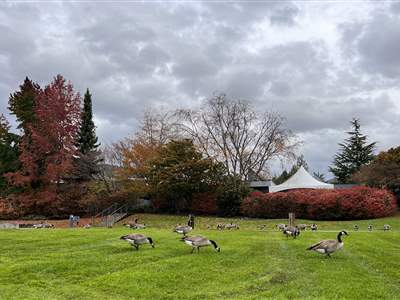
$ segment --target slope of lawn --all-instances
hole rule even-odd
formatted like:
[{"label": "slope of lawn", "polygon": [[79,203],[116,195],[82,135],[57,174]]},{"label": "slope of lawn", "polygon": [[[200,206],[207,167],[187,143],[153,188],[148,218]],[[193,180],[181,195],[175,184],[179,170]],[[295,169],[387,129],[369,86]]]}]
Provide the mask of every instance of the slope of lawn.
[{"label": "slope of lawn", "polygon": [[[144,244],[138,252],[118,237],[134,231],[118,225],[111,229],[102,228],[78,229],[0,230],[0,299],[269,299],[400,299],[400,216],[370,221],[375,226],[372,232],[365,231],[369,221],[334,222],[318,222],[320,232],[303,231],[297,240],[287,239],[272,227],[283,220],[273,220],[196,218],[197,227],[192,233],[206,236],[218,242],[222,249],[219,254],[210,247],[201,249],[199,253],[190,254],[190,247],[179,241],[179,235],[172,233],[172,227],[179,223],[185,223],[187,217],[139,214],[139,221],[148,224],[150,228],[140,231],[154,238],[156,249]],[[350,234],[345,240],[345,248],[328,259],[316,253],[305,250],[309,245],[322,239],[335,238],[340,229],[347,229]],[[230,221],[240,224],[241,229],[236,231],[207,230],[205,226]],[[384,223],[392,224],[393,231],[383,233],[381,229]],[[355,223],[360,225],[360,232],[352,232]],[[268,230],[258,230],[257,225],[266,224]]]}]

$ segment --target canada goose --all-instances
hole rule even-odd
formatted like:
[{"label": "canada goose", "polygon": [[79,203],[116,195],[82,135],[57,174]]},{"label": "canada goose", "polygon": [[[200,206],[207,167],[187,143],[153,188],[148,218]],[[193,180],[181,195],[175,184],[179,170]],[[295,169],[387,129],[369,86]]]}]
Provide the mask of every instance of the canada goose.
[{"label": "canada goose", "polygon": [[372,231],[373,227],[372,224],[369,224],[367,228],[368,228],[369,231]]},{"label": "canada goose", "polygon": [[222,223],[218,223],[220,224],[217,224],[217,230],[221,230],[225,229],[225,227],[226,225]]},{"label": "canada goose", "polygon": [[313,223],[311,226],[311,230],[313,231],[317,231],[318,229],[318,228],[317,224]]},{"label": "canada goose", "polygon": [[132,229],[142,229],[146,228],[146,224],[135,223],[133,224],[129,224],[128,227]]},{"label": "canada goose", "polygon": [[46,228],[54,228],[56,227],[52,224],[50,223],[43,223],[43,222],[39,224],[35,224],[34,223],[33,228],[39,229]]},{"label": "canada goose", "polygon": [[276,226],[278,230],[282,231],[286,229],[287,225],[283,224],[277,224]]},{"label": "canada goose", "polygon": [[299,224],[298,226],[299,230],[306,230],[307,226],[306,224]]},{"label": "canada goose", "polygon": [[146,228],[146,224],[142,224],[138,223],[138,219],[137,217],[134,221],[134,223],[130,223],[126,224],[126,226],[132,229],[142,229]]},{"label": "canada goose", "polygon": [[202,247],[213,245],[216,251],[219,252],[220,252],[220,248],[216,243],[215,241],[207,239],[207,238],[200,236],[196,236],[188,237],[190,236],[185,236],[183,239],[184,243],[192,247],[192,251],[191,252],[192,254],[197,247],[198,253],[201,246]]},{"label": "canada goose", "polygon": [[226,225],[225,228],[229,230],[234,229],[238,230],[239,229],[239,225],[235,224],[234,225],[231,221],[231,223]]},{"label": "canada goose", "polygon": [[283,234],[285,234],[287,238],[290,236],[291,236],[295,239],[296,237],[300,235],[300,230],[296,227],[288,227],[283,230]]},{"label": "canada goose", "polygon": [[322,254],[326,254],[328,258],[329,256],[330,258],[330,254],[339,250],[343,247],[344,244],[340,237],[343,235],[348,235],[346,231],[341,231],[337,236],[337,240],[332,240],[334,239],[328,240],[323,240],[307,248],[307,250],[312,250]]},{"label": "canada goose", "polygon": [[354,231],[358,231],[359,230],[359,226],[358,225],[354,225]]},{"label": "canada goose", "polygon": [[152,239],[142,234],[131,234],[123,236],[119,239],[125,240],[138,250],[140,245],[148,243],[149,244],[154,248],[154,243]]},{"label": "canada goose", "polygon": [[383,229],[385,231],[391,230],[391,226],[388,224],[384,224]]},{"label": "canada goose", "polygon": [[183,236],[187,236],[185,235],[190,232],[193,228],[191,226],[187,225],[179,225],[175,227],[173,231],[180,234],[183,234]]}]

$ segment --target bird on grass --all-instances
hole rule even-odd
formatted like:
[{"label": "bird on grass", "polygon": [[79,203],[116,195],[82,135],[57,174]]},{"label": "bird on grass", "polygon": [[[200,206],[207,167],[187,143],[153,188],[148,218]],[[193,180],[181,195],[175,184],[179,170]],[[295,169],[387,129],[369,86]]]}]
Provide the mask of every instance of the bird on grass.
[{"label": "bird on grass", "polygon": [[142,223],[144,224],[138,223],[138,218],[135,219],[133,224],[130,224],[130,228],[135,229],[142,229],[146,228],[146,224]]},{"label": "bird on grass", "polygon": [[225,224],[221,223],[217,224],[217,228],[216,226],[217,230],[224,230],[226,226]]},{"label": "bird on grass", "polygon": [[189,224],[190,220],[188,223],[188,225],[179,225],[175,227],[173,231],[180,234],[184,234],[183,235],[184,238],[188,232],[189,233],[193,229]]},{"label": "bird on grass", "polygon": [[286,224],[277,224],[276,226],[278,230],[283,231],[288,227]]},{"label": "bird on grass", "polygon": [[199,253],[199,251],[200,247],[204,247],[208,246],[213,245],[216,251],[219,252],[220,252],[220,248],[215,241],[207,239],[207,238],[200,236],[196,236],[188,237],[190,236],[186,236],[184,237],[183,238],[183,242],[188,245],[192,247],[192,249],[191,253],[193,253],[196,248]]},{"label": "bird on grass", "polygon": [[33,228],[39,229],[46,228],[54,228],[56,227],[52,224],[50,223],[45,222],[47,223],[42,222],[39,224],[35,224],[34,223]]},{"label": "bird on grass", "polygon": [[234,229],[238,230],[239,229],[239,225],[237,224],[233,224],[231,221],[231,223],[226,225],[225,228],[229,230]]},{"label": "bird on grass", "polygon": [[369,224],[367,228],[368,228],[369,231],[372,231],[373,229],[373,228],[372,224]]},{"label": "bird on grass", "polygon": [[259,230],[263,230],[266,229],[267,225],[263,224],[264,225],[259,225],[258,228]]},{"label": "bird on grass", "polygon": [[125,240],[133,246],[137,250],[139,250],[139,246],[145,244],[151,244],[149,245],[153,248],[155,247],[152,238],[145,236],[147,235],[139,234],[130,234],[128,235],[123,236],[119,239]]},{"label": "bird on grass", "polygon": [[325,254],[327,258],[328,257],[331,257],[330,254],[339,250],[343,247],[344,244],[341,238],[343,234],[344,235],[348,236],[348,233],[345,231],[341,231],[337,236],[336,240],[332,239],[328,240],[323,240],[307,248],[307,250],[312,250],[317,252],[321,254]]},{"label": "bird on grass", "polygon": [[138,223],[138,219],[137,217],[134,221],[134,223],[130,222],[127,225],[126,223],[124,224],[123,225],[129,228],[134,229],[142,229],[146,228],[146,224],[142,223],[144,224]]},{"label": "bird on grass", "polygon": [[359,230],[359,226],[358,225],[354,225],[354,231],[358,231]]},{"label": "bird on grass", "polygon": [[306,224],[299,224],[298,227],[300,230],[306,230],[307,226]]},{"label": "bird on grass", "polygon": [[391,230],[391,226],[388,224],[384,224],[383,229],[384,231],[388,231]]},{"label": "bird on grass", "polygon": [[287,238],[290,236],[291,236],[295,239],[296,237],[300,235],[300,231],[296,225],[296,227],[292,227],[290,226],[283,230],[283,234],[285,234]]},{"label": "bird on grass", "polygon": [[317,224],[313,223],[311,226],[311,230],[313,231],[317,231],[318,229],[318,228]]}]

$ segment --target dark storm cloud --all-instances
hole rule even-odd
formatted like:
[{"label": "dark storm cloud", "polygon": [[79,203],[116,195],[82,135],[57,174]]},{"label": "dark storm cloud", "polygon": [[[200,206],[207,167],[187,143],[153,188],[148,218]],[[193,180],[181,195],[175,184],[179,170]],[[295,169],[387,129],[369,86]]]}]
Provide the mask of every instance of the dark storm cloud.
[{"label": "dark storm cloud", "polygon": [[[233,2],[201,1],[188,3],[167,2],[119,3],[40,2],[36,3],[4,3],[0,5],[0,108],[5,113],[9,93],[15,90],[27,75],[42,85],[48,84],[56,74],[60,73],[70,80],[81,94],[89,87],[93,95],[95,118],[98,134],[103,142],[111,142],[133,134],[138,126],[143,111],[150,106],[173,108],[181,106],[190,107],[216,92],[223,92],[232,97],[251,101],[257,110],[272,109],[285,116],[287,125],[304,139],[303,151],[311,167],[322,172],[326,170],[351,118],[361,117],[364,130],[373,137],[380,137],[382,148],[398,142],[388,130],[400,130],[398,110],[394,97],[399,94],[397,83],[400,75],[400,6],[396,4],[369,10],[350,5],[352,11],[348,13],[339,6],[315,6],[287,1],[275,2]],[[324,32],[326,28],[334,28],[334,32]]]}]

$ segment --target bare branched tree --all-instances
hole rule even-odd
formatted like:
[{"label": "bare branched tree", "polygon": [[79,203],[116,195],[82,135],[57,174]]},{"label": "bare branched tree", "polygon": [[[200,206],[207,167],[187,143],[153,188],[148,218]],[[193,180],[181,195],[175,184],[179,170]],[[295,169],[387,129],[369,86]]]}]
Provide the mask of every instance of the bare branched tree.
[{"label": "bare branched tree", "polygon": [[269,174],[268,163],[274,159],[294,156],[294,152],[298,144],[293,134],[284,127],[283,119],[279,114],[272,112],[266,112],[260,115],[254,111],[249,102],[229,100],[226,95],[222,94],[208,99],[199,110],[179,110],[178,113],[181,118],[181,131],[190,136],[206,155],[224,163],[230,174],[238,175],[245,180],[252,174],[261,177]]},{"label": "bare branched tree", "polygon": [[125,140],[109,145],[105,145],[102,150],[102,153],[105,164],[108,164],[117,167],[121,167],[123,164],[123,150],[129,147],[130,143],[130,139],[123,139]]},{"label": "bare branched tree", "polygon": [[102,182],[107,191],[110,192],[117,189],[116,182],[115,174],[115,170],[121,168],[123,164],[123,156],[122,147],[127,147],[127,141],[121,141],[123,142],[114,143],[110,145],[105,145],[101,151],[101,155],[102,163],[98,165],[98,171],[95,176],[98,181]]},{"label": "bare branched tree", "polygon": [[168,110],[164,111],[153,109],[148,109],[144,114],[140,129],[136,134],[136,138],[147,144],[156,145],[160,146],[165,144],[170,140],[179,138],[179,125],[177,116],[174,111]]}]

